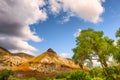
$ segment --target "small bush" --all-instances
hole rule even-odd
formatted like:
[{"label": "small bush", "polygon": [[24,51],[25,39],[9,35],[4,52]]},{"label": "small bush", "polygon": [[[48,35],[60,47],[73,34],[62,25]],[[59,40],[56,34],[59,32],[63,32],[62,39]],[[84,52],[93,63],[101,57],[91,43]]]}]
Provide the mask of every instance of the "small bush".
[{"label": "small bush", "polygon": [[10,78],[12,79],[8,79],[11,80],[21,80],[17,78]]},{"label": "small bush", "polygon": [[104,79],[97,77],[93,78],[90,80],[104,80]]},{"label": "small bush", "polygon": [[66,78],[69,74],[70,76],[70,73],[63,73],[59,74],[54,78],[59,79]]},{"label": "small bush", "polygon": [[67,76],[67,80],[90,80],[90,76],[88,72],[81,70],[76,70],[78,71],[74,71],[70,73],[71,74]]},{"label": "small bush", "polygon": [[120,70],[115,66],[111,66],[106,68],[108,74],[106,78],[106,80],[119,80],[116,78],[119,78],[120,74]]},{"label": "small bush", "polygon": [[38,80],[36,78],[32,77],[32,78],[27,79],[29,80]]},{"label": "small bush", "polygon": [[94,78],[99,77],[103,78],[105,76],[102,68],[98,67],[94,67],[94,68],[89,71],[91,72],[89,72],[91,77]]},{"label": "small bush", "polygon": [[3,69],[0,75],[0,80],[8,80],[9,76],[14,74],[15,73],[11,70],[4,69],[4,71]]},{"label": "small bush", "polygon": [[56,79],[59,80],[90,80],[90,76],[88,72],[81,70],[75,70],[77,71],[73,71],[69,73],[63,73],[56,76]]}]

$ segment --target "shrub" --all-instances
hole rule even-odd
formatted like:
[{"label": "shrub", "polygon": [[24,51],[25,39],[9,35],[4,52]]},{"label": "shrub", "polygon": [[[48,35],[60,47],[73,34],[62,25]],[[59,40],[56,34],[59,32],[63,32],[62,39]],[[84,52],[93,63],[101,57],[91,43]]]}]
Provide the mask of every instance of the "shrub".
[{"label": "shrub", "polygon": [[38,80],[36,78],[32,77],[32,78],[27,79],[29,80]]},{"label": "shrub", "polygon": [[92,80],[104,80],[102,78],[96,77],[94,78],[90,79]]},{"label": "shrub", "polygon": [[90,76],[88,72],[81,70],[76,70],[78,71],[74,71],[70,73],[71,74],[67,76],[67,80],[90,80]]},{"label": "shrub", "polygon": [[103,78],[105,76],[102,68],[98,67],[93,67],[95,68],[91,69],[89,73],[90,73],[90,75],[92,78],[99,77]]},{"label": "shrub", "polygon": [[54,78],[59,79],[66,78],[69,74],[70,76],[70,73],[63,73],[59,74]]},{"label": "shrub", "polygon": [[17,78],[10,78],[12,79],[8,79],[11,80],[21,80]]},{"label": "shrub", "polygon": [[3,69],[0,75],[0,80],[8,80],[9,76],[14,74],[15,73],[11,70],[4,69],[4,71]]},{"label": "shrub", "polygon": [[81,70],[75,70],[77,71],[73,71],[69,73],[63,73],[56,76],[56,79],[59,80],[90,80],[90,76],[88,72]]},{"label": "shrub", "polygon": [[118,79],[120,75],[120,70],[115,66],[111,66],[106,68],[108,74],[106,78],[106,80],[118,80]]}]

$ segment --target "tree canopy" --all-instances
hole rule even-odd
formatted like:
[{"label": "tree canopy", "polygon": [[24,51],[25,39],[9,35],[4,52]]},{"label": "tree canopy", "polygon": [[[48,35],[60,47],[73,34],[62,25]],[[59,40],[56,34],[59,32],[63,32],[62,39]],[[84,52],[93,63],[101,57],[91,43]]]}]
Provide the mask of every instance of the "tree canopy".
[{"label": "tree canopy", "polygon": [[117,52],[116,46],[114,44],[114,40],[113,40],[108,37],[104,37],[104,35],[103,31],[96,31],[92,29],[88,28],[90,29],[84,30],[81,31],[79,36],[76,39],[76,46],[73,50],[74,53],[73,58],[76,63],[80,63],[79,64],[82,69],[84,64],[87,61],[89,61],[92,65],[93,61],[93,60],[97,60],[99,63],[100,61],[100,63],[103,68],[106,75],[107,75],[107,71],[104,69],[108,66],[107,62],[110,56],[112,56],[116,53],[114,52]]}]

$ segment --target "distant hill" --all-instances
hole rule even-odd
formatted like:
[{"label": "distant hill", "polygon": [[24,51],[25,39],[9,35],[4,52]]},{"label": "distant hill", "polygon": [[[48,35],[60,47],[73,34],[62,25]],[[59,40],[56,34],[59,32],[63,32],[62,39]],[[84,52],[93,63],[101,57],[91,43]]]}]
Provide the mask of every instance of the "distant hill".
[{"label": "distant hill", "polygon": [[0,47],[0,57],[6,55],[11,55],[11,53],[6,49],[2,47]]},{"label": "distant hill", "polygon": [[25,58],[30,59],[34,57],[35,56],[25,53],[14,53],[11,55],[16,56],[18,56],[22,58]]},{"label": "distant hill", "polygon": [[55,72],[68,71],[73,69],[77,69],[80,68],[78,64],[77,66],[72,60],[69,60],[65,58],[63,58],[57,55],[57,53],[50,48],[51,49],[49,49],[45,52],[33,58],[26,62],[25,62],[18,67],[17,68],[17,69],[24,70],[35,70],[39,72]]},{"label": "distant hill", "polygon": [[14,54],[10,52],[6,49],[2,47],[0,47],[0,70],[4,69],[5,68],[9,69],[13,69],[13,67],[20,65],[24,62],[25,62],[34,57],[34,56],[24,53],[18,53]]},{"label": "distant hill", "polygon": [[[47,77],[51,77],[62,72],[69,72],[73,70],[80,69],[79,65],[75,64],[73,60],[69,58],[63,58],[58,55],[57,54],[54,50],[50,48],[45,52],[35,57],[31,55],[24,53],[12,53],[5,49],[1,47],[0,48],[0,71],[4,69],[11,69],[15,71],[15,75],[14,76],[19,78],[32,77],[37,77],[39,78],[44,77],[42,78]],[[84,66],[84,70],[91,70],[88,67]]]}]

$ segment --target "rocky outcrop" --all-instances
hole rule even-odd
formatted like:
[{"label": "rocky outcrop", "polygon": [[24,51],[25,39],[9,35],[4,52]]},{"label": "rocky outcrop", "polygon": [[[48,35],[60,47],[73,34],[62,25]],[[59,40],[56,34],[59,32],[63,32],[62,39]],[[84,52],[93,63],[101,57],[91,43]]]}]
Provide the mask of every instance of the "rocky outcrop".
[{"label": "rocky outcrop", "polygon": [[12,66],[12,67],[21,65],[22,63],[28,61],[28,59],[19,57],[20,56],[4,56],[4,62],[9,65]]},{"label": "rocky outcrop", "polygon": [[50,48],[51,49],[49,49],[45,52],[35,57],[27,62],[24,63],[18,67],[18,69],[27,70],[33,70],[41,72],[47,72],[47,73],[51,72],[55,72],[68,71],[74,69],[79,69],[80,68],[78,64],[77,66],[72,60],[69,60],[65,58],[63,58],[57,55],[57,53]]},{"label": "rocky outcrop", "polygon": [[33,56],[28,54],[22,53],[18,53],[14,54],[5,49],[1,47],[0,48],[0,70],[5,69],[12,69],[16,66],[18,66],[32,58],[33,58]]},{"label": "rocky outcrop", "polygon": [[73,70],[74,69],[78,69],[80,68],[79,65],[76,65],[73,60],[65,58],[63,58],[58,55],[57,54],[54,50],[50,48],[45,52],[35,57],[24,53],[19,53],[15,54],[11,53],[8,51],[2,48],[0,48],[0,51],[2,56],[0,56],[0,69],[4,68],[16,70],[19,71],[17,70],[30,71],[35,71],[47,73],[55,72],[56,73]]},{"label": "rocky outcrop", "polygon": [[50,48],[46,51],[50,53],[56,54],[56,52],[51,48]]}]

